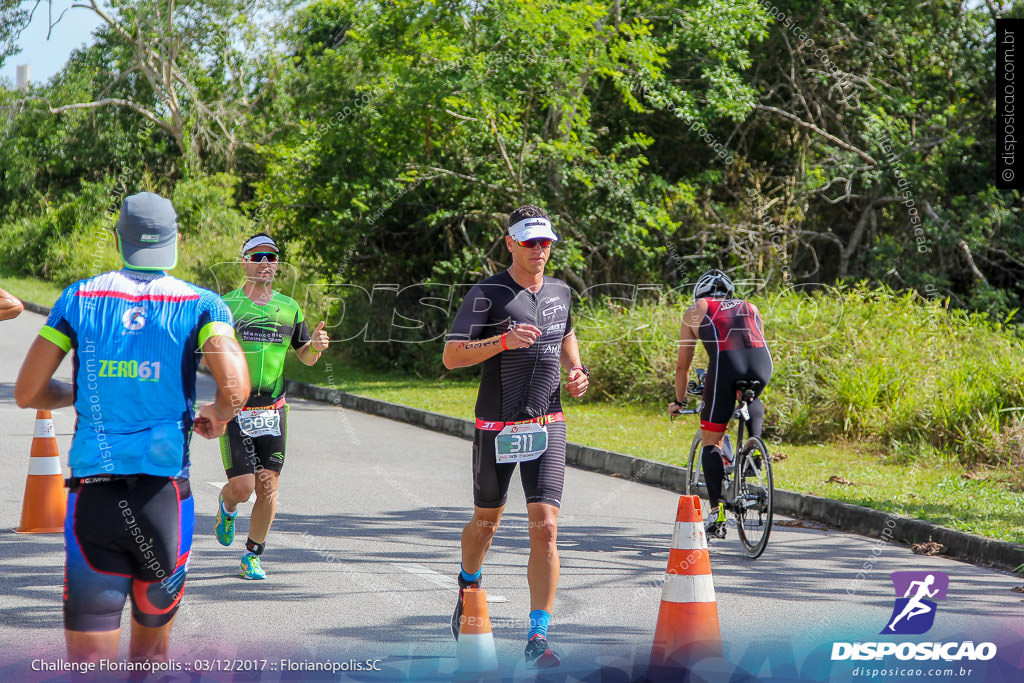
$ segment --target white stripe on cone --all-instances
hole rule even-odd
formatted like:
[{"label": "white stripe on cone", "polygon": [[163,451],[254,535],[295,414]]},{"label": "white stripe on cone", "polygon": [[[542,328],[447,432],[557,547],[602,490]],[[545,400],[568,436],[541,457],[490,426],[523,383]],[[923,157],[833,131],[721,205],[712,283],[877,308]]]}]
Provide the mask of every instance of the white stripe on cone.
[{"label": "white stripe on cone", "polygon": [[44,457],[29,457],[29,475],[62,475],[60,460],[59,456],[48,456]]},{"label": "white stripe on cone", "polygon": [[685,575],[667,574],[663,588],[662,600],[676,603],[715,602],[716,598],[711,574],[699,575]]},{"label": "white stripe on cone", "polygon": [[37,419],[35,422],[35,438],[55,438],[55,430],[52,419]]},{"label": "white stripe on cone", "polygon": [[677,549],[689,550],[696,549],[707,549],[707,544],[705,531],[701,522],[677,522],[674,529],[672,541],[672,548]]},{"label": "white stripe on cone", "polygon": [[498,665],[493,637],[493,633],[474,634],[460,633],[456,652],[458,663],[456,673],[474,673],[493,672],[498,670]]}]

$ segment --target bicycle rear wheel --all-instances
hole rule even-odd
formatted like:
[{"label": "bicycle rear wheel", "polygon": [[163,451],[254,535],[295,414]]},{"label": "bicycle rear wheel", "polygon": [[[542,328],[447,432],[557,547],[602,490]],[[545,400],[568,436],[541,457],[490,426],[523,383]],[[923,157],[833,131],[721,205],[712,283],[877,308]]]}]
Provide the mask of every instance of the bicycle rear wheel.
[{"label": "bicycle rear wheel", "polygon": [[737,456],[734,480],[734,500],[733,513],[736,519],[740,541],[750,558],[755,559],[763,553],[768,542],[773,520],[774,485],[770,459],[765,443],[759,437],[752,437],[747,440]]}]

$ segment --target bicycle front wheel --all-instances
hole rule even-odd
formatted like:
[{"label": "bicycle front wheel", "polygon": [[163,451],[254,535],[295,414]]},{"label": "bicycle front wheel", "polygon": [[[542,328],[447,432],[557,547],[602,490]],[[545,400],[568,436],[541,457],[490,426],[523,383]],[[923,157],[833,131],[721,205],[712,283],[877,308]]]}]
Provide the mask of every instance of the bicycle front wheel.
[{"label": "bicycle front wheel", "polygon": [[773,520],[774,486],[770,457],[764,442],[759,437],[752,437],[747,440],[737,456],[734,483],[734,503],[733,512],[736,519],[740,541],[750,558],[755,559],[763,553],[768,542]]}]

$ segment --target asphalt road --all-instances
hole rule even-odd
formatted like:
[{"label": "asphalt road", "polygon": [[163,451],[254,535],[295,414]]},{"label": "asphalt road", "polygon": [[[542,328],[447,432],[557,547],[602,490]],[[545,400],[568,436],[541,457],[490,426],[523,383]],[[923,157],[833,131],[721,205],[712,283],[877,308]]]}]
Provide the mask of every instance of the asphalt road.
[{"label": "asphalt road", "polygon": [[[318,678],[314,673],[282,672],[281,661],[346,663],[376,660],[380,671],[354,675],[361,680],[445,679],[455,667],[455,644],[448,630],[459,558],[459,535],[472,507],[469,442],[336,407],[297,400],[292,402],[287,462],[281,479],[279,511],[263,558],[268,580],[250,583],[237,577],[250,505],[243,506],[235,546],[223,549],[212,534],[218,487],[225,479],[216,442],[194,439],[192,484],[198,516],[186,594],[172,633],[172,659],[223,668],[225,659],[268,660],[261,674],[206,673],[204,680],[284,680]],[[734,537],[712,543],[712,563],[726,661],[705,661],[706,681],[742,669],[764,680],[858,680],[851,669],[866,662],[828,662],[833,642],[891,640],[878,634],[889,620],[896,597],[888,574],[904,569],[947,573],[950,588],[928,633],[903,640],[997,642],[1000,654],[990,662],[943,664],[975,671],[931,680],[1024,680],[1024,595],[1010,591],[1022,578],[942,558],[917,556],[904,547],[827,529],[802,527],[782,518],[762,559],[747,560]],[[550,637],[565,663],[544,676],[551,680],[631,680],[643,671],[650,650],[678,497],[671,492],[572,468],[567,473],[560,532],[562,575]],[[63,546],[62,535],[21,535],[10,532],[19,522],[35,414],[15,406],[11,387],[27,347],[44,317],[25,312],[18,320],[0,323],[0,452],[12,473],[0,486],[0,680],[62,680],[58,675],[31,672],[34,662],[59,660],[63,655],[61,597]],[[484,568],[489,607],[500,661],[507,679],[532,678],[521,662],[529,605],[525,570],[528,549],[524,498],[516,476],[504,520]],[[64,464],[74,425],[73,409],[53,414]],[[212,381],[202,376],[199,395],[211,394]],[[57,376],[70,379],[70,363],[64,362]],[[891,659],[870,666],[907,665]],[[993,678],[998,664],[1010,677]],[[123,632],[122,654],[127,651],[127,629]]]}]

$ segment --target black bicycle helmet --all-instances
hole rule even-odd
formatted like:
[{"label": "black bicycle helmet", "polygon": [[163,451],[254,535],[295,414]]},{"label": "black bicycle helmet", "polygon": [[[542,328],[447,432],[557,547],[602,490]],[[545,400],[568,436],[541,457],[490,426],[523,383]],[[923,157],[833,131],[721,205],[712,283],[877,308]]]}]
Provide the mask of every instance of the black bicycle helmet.
[{"label": "black bicycle helmet", "polygon": [[707,272],[699,278],[694,288],[694,301],[704,297],[715,296],[732,297],[735,292],[734,284],[728,276],[720,270],[715,269]]}]

